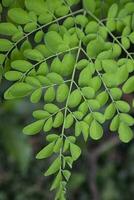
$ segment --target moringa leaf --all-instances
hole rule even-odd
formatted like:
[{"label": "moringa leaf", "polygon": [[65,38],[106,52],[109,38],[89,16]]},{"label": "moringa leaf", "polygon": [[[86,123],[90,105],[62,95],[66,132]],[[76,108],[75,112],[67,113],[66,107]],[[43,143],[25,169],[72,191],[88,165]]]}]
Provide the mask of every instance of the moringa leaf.
[{"label": "moringa leaf", "polygon": [[13,8],[9,10],[8,13],[8,17],[14,22],[18,24],[28,24],[26,23],[30,22],[30,20],[29,16],[27,12],[21,8]]},{"label": "moringa leaf", "polygon": [[86,9],[84,10],[91,11],[93,14],[96,8],[96,2],[93,0],[83,0],[83,7]]},{"label": "moringa leaf", "polygon": [[39,120],[35,122],[34,122],[31,124],[27,126],[23,129],[23,133],[27,135],[34,135],[38,133],[42,130],[44,124],[44,120]]},{"label": "moringa leaf", "polygon": [[13,45],[14,44],[7,39],[0,39],[0,51],[5,52],[11,49]]}]

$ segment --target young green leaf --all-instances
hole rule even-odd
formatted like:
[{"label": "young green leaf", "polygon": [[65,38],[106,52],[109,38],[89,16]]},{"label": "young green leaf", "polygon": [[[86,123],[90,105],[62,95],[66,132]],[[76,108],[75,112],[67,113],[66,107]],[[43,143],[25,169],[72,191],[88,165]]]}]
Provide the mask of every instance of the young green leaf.
[{"label": "young green leaf", "polygon": [[45,36],[45,43],[48,49],[54,53],[57,53],[59,51],[59,47],[63,42],[62,38],[58,33],[54,31],[52,31],[48,32]]},{"label": "young green leaf", "polygon": [[70,143],[70,149],[72,157],[74,161],[78,159],[79,158],[81,154],[81,151],[80,146],[79,148],[76,144]]},{"label": "young green leaf", "polygon": [[68,106],[71,108],[73,108],[79,105],[81,101],[82,97],[80,91],[77,89],[75,90],[70,94],[68,102]]},{"label": "young green leaf", "polygon": [[15,34],[18,30],[15,25],[9,22],[2,22],[4,23],[0,23],[0,34],[5,35],[11,36]]},{"label": "young green leaf", "polygon": [[28,49],[24,51],[24,56],[28,59],[35,61],[40,61],[44,59],[44,56],[36,49]]},{"label": "young green leaf", "polygon": [[60,127],[63,123],[64,117],[62,112],[60,112],[62,111],[58,112],[55,118],[53,123],[53,127],[56,128]]},{"label": "young green leaf", "polygon": [[124,123],[120,123],[119,128],[119,137],[121,141],[127,143],[131,141],[133,137],[133,133],[131,129],[128,127],[130,126],[128,126]]},{"label": "young green leaf", "polygon": [[0,51],[5,52],[9,50],[10,48],[11,50],[11,48],[13,45],[14,44],[7,39],[0,39]]},{"label": "young green leaf", "polygon": [[11,63],[11,67],[16,70],[23,72],[27,72],[26,71],[31,69],[32,68],[32,64],[30,62],[23,60],[16,60]]},{"label": "young green leaf", "polygon": [[40,101],[42,94],[42,88],[39,88],[35,90],[32,94],[30,98],[30,101],[33,103],[38,103]]},{"label": "young green leaf", "polygon": [[44,124],[44,120],[39,120],[27,126],[23,129],[23,133],[27,135],[34,135],[38,133],[42,130]]},{"label": "young green leaf", "polygon": [[9,18],[14,22],[18,24],[28,24],[26,23],[30,22],[30,20],[29,16],[27,12],[21,8],[13,8],[9,10],[8,13]]},{"label": "young green leaf", "polygon": [[62,84],[59,86],[58,87],[56,95],[56,98],[57,102],[61,103],[65,101],[67,99],[69,91],[69,88],[67,84]]},{"label": "young green leaf", "polygon": [[26,83],[20,82],[18,82],[14,84],[9,88],[10,93],[16,98],[19,98],[24,97],[28,95],[32,92],[33,88],[32,86]]},{"label": "young green leaf", "polygon": [[93,120],[92,124],[91,122],[90,131],[90,137],[95,140],[100,140],[98,139],[102,138],[103,134],[103,130],[101,125],[95,120]]},{"label": "young green leaf", "polygon": [[51,116],[45,123],[44,127],[43,128],[44,132],[49,132],[52,128],[53,124],[53,120]]},{"label": "young green leaf", "polygon": [[49,176],[56,173],[60,168],[61,164],[61,160],[59,156],[58,158],[56,158],[50,166],[48,170],[46,171],[45,176]]},{"label": "young green leaf", "polygon": [[56,143],[53,142],[49,144],[45,147],[36,155],[36,159],[43,159],[51,156],[53,152],[54,144]]},{"label": "young green leaf", "polygon": [[134,90],[134,76],[133,76],[129,78],[123,86],[123,92],[127,94],[132,93]]},{"label": "young green leaf", "polygon": [[83,0],[83,5],[85,9],[86,10],[91,12],[94,13],[96,8],[96,2],[93,0],[88,1],[90,0]]},{"label": "young green leaf", "polygon": [[53,113],[51,114],[58,112],[59,110],[59,109],[56,105],[49,103],[51,104],[46,104],[44,107],[44,109],[50,113]]},{"label": "young green leaf", "polygon": [[54,87],[49,87],[46,91],[44,96],[44,100],[47,102],[53,102],[55,98],[55,91]]}]

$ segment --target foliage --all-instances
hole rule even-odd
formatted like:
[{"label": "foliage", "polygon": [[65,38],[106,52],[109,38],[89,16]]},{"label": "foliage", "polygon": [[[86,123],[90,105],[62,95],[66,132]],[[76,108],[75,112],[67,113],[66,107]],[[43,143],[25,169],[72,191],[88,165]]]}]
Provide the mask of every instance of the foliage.
[{"label": "foliage", "polygon": [[[103,127],[104,123],[110,121],[110,131],[117,132],[121,141],[126,143],[132,140],[133,136],[132,126],[134,125],[134,120],[130,112],[132,107],[132,102],[127,102],[124,98],[124,94],[131,95],[134,90],[134,75],[133,77],[134,65],[133,54],[131,51],[131,47],[134,42],[134,3],[130,0],[124,0],[118,3],[113,3],[116,1],[108,1],[104,10],[104,15],[107,18],[100,17],[101,12],[100,7],[101,1],[85,0],[81,1],[77,0],[38,0],[27,0],[23,1],[3,0],[1,6],[1,13],[7,10],[7,16],[4,22],[0,22],[0,33],[2,36],[0,40],[0,62],[3,70],[1,71],[7,80],[14,82],[12,86],[5,92],[5,99],[10,100],[30,96],[30,103],[39,103],[42,99],[45,103],[44,107],[33,112],[34,122],[23,129],[23,132],[27,135],[34,135],[43,130],[47,134],[46,138],[48,145],[37,154],[36,158],[41,159],[53,156],[53,160],[50,166],[46,172],[45,176],[56,174],[52,185],[51,190],[57,189],[55,199],[65,200],[66,186],[71,174],[70,169],[73,163],[78,159],[81,154],[81,149],[77,143],[77,139],[81,134],[86,142],[89,139],[98,140],[102,138],[104,134]],[[70,132],[70,127],[74,127],[74,133]],[[77,8],[82,7],[82,9]]]}]

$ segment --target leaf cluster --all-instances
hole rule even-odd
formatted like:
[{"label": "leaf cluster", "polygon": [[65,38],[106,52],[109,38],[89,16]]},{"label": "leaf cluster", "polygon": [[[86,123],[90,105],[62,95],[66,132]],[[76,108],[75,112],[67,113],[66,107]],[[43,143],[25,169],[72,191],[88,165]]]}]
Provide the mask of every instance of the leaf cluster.
[{"label": "leaf cluster", "polygon": [[[130,112],[134,102],[127,102],[124,97],[125,94],[130,95],[134,93],[134,67],[133,52],[131,52],[131,47],[134,43],[134,5],[133,1],[124,0],[118,4],[113,2],[108,4],[107,14],[106,18],[98,18],[98,9],[100,1],[84,0],[81,2],[78,0],[27,0],[23,1],[3,0],[1,6],[1,11],[7,9],[7,20],[0,23],[0,33],[2,36],[0,39],[0,62],[3,74],[8,81],[14,82],[7,90],[4,95],[7,100],[30,96],[30,101],[35,104],[41,101],[45,103],[43,107],[33,112],[34,122],[24,128],[23,132],[28,135],[34,135],[43,130],[46,134],[46,140],[48,143],[36,156],[37,159],[44,159],[53,156],[53,161],[44,176],[55,175],[51,190],[57,189],[55,200],[65,200],[66,185],[70,177],[73,162],[77,160],[81,154],[81,149],[77,143],[77,137],[82,136],[86,142],[90,139],[97,140],[102,138],[104,134],[104,125],[108,120],[110,131],[118,133],[120,141],[127,143],[133,139],[133,132],[131,127],[134,125],[134,120]],[[76,6],[82,3],[83,5],[82,9],[78,10]]]}]

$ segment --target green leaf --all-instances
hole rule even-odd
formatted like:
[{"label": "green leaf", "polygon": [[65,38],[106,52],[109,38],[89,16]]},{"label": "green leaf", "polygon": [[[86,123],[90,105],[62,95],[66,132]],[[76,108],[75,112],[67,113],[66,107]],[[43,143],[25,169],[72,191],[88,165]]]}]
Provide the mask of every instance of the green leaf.
[{"label": "green leaf", "polygon": [[[95,35],[97,31],[98,33],[99,25],[96,21],[89,21],[89,22],[86,27],[85,32],[87,34],[95,33]],[[94,39],[97,37],[93,38],[95,37],[92,38]]]},{"label": "green leaf", "polygon": [[35,35],[34,40],[36,43],[40,43],[42,41],[44,34],[44,32],[42,31],[38,31]]},{"label": "green leaf", "polygon": [[88,61],[87,59],[81,59],[77,64],[77,69],[80,70],[81,70],[87,66],[89,62]]},{"label": "green leaf", "polygon": [[45,43],[47,47],[51,52],[56,53],[59,51],[59,47],[63,42],[62,38],[61,37],[58,33],[54,31],[51,31],[45,34]]},{"label": "green leaf", "polygon": [[67,138],[64,142],[63,152],[65,152],[69,149],[70,145],[70,142]]},{"label": "green leaf", "polygon": [[54,152],[57,153],[60,151],[63,145],[63,138],[59,137],[55,144],[54,148]]},{"label": "green leaf", "polygon": [[126,66],[123,66],[119,68],[117,72],[117,79],[118,81],[117,80],[118,85],[121,84],[128,79],[129,74]]},{"label": "green leaf", "polygon": [[[84,120],[90,127],[90,125],[93,120],[93,116],[90,112],[89,114],[85,116]],[[99,121],[99,120],[98,119],[98,121]]]},{"label": "green leaf", "polygon": [[44,127],[43,128],[44,132],[49,132],[52,128],[53,124],[53,120],[51,116],[45,123]]},{"label": "green leaf", "polygon": [[56,143],[53,142],[51,143],[45,147],[36,155],[36,159],[43,159],[51,156],[53,152],[54,144]]},{"label": "green leaf", "polygon": [[71,175],[70,171],[66,170],[64,170],[63,173],[64,176],[67,181],[68,181]]},{"label": "green leaf", "polygon": [[15,81],[19,80],[22,76],[22,73],[20,72],[14,71],[10,71],[5,73],[5,78],[10,81]]},{"label": "green leaf", "polygon": [[131,77],[127,80],[123,86],[123,92],[127,94],[132,93],[134,90],[134,76]]},{"label": "green leaf", "polygon": [[131,129],[128,127],[130,126],[128,126],[124,123],[120,123],[119,128],[119,137],[121,141],[127,143],[131,141],[133,137],[133,133]]},{"label": "green leaf", "polygon": [[134,119],[131,115],[124,113],[120,113],[120,120],[125,123],[129,126],[133,126],[134,124]]},{"label": "green leaf", "polygon": [[50,115],[47,111],[41,110],[37,110],[33,112],[33,117],[37,119],[45,119],[49,117]]},{"label": "green leaf", "polygon": [[50,73],[48,73],[46,77],[54,84],[60,84],[64,82],[63,78],[58,74],[54,72]]},{"label": "green leaf", "polygon": [[99,109],[100,108],[100,104],[97,100],[91,99],[92,100],[88,100],[88,104],[90,108],[94,111]]},{"label": "green leaf", "polygon": [[80,136],[80,135],[82,131],[81,123],[78,121],[76,121],[75,126],[75,135],[76,137]]},{"label": "green leaf", "polygon": [[87,46],[87,52],[88,56],[92,58],[96,58],[100,52],[102,52],[104,50],[105,46],[104,40],[100,38],[99,38],[97,39],[96,39],[90,42],[89,43]]},{"label": "green leaf", "polygon": [[99,122],[101,124],[103,124],[105,121],[105,117],[102,113],[98,112],[94,112],[93,115],[95,120]]},{"label": "green leaf", "polygon": [[35,90],[32,94],[30,98],[30,101],[33,103],[38,103],[40,101],[42,94],[42,88],[39,88]]},{"label": "green leaf", "polygon": [[105,111],[104,115],[107,120],[111,119],[114,115],[116,111],[116,107],[115,107],[114,103],[112,103],[108,105]]},{"label": "green leaf", "polygon": [[63,16],[67,15],[69,11],[69,8],[66,6],[62,5],[55,10],[56,16],[60,17]]},{"label": "green leaf", "polygon": [[92,99],[95,95],[95,92],[93,88],[89,87],[84,87],[83,89],[82,87],[82,92],[84,96],[88,99]]},{"label": "green leaf", "polygon": [[73,54],[69,53],[67,54],[65,54],[62,61],[62,67],[60,67],[60,74],[63,76],[68,76],[72,74],[74,68],[75,62],[75,56],[74,58]]},{"label": "green leaf", "polygon": [[111,91],[110,92],[114,100],[118,100],[121,99],[122,94],[122,90],[118,88],[113,88],[109,90]]},{"label": "green leaf", "polygon": [[100,105],[100,106],[104,106],[107,102],[109,98],[109,96],[107,92],[105,91],[101,92],[101,93],[97,95],[96,99],[97,99]]},{"label": "green leaf", "polygon": [[83,5],[85,9],[86,10],[91,12],[94,13],[96,8],[96,2],[93,0],[88,1],[90,0],[83,0]]},{"label": "green leaf", "polygon": [[80,146],[79,148],[76,144],[70,143],[70,150],[72,157],[74,161],[78,159],[79,158],[81,154],[81,151]]},{"label": "green leaf", "polygon": [[69,91],[68,85],[66,84],[60,84],[62,85],[58,86],[57,90],[56,97],[57,102],[61,103],[65,101],[67,99]]},{"label": "green leaf", "polygon": [[102,138],[103,134],[103,130],[101,125],[95,120],[93,120],[92,124],[91,122],[90,131],[90,137],[95,140],[100,140],[98,139]]},{"label": "green leaf", "polygon": [[57,58],[54,58],[51,64],[51,68],[50,69],[51,71],[56,73],[61,74],[61,69],[63,66],[61,60],[60,61],[59,57],[55,57]]},{"label": "green leaf", "polygon": [[10,4],[12,4],[14,0],[2,0],[2,3],[4,7],[8,7],[12,5]]},{"label": "green leaf", "polygon": [[88,20],[85,16],[81,15],[77,15],[75,21],[75,22],[83,27],[85,27],[88,22]]},{"label": "green leaf", "polygon": [[28,59],[35,61],[40,61],[44,59],[44,56],[36,49],[28,49],[24,51],[24,56]]},{"label": "green leaf", "polygon": [[34,87],[38,88],[41,87],[41,83],[40,82],[36,77],[32,76],[28,76],[25,78],[25,82],[33,86]]},{"label": "green leaf", "polygon": [[69,113],[65,119],[65,126],[64,124],[65,129],[67,129],[71,127],[74,121],[74,119],[71,113]]},{"label": "green leaf", "polygon": [[83,113],[79,111],[74,111],[76,112],[73,112],[74,117],[78,119],[79,120],[81,120],[83,118],[84,114]]},{"label": "green leaf", "polygon": [[48,142],[52,142],[57,140],[59,137],[57,134],[51,134],[47,136],[46,139]]},{"label": "green leaf", "polygon": [[56,105],[49,103],[51,104],[46,104],[44,107],[44,109],[50,113],[53,113],[51,114],[58,112],[59,110],[59,109]]},{"label": "green leaf", "polygon": [[79,85],[85,87],[83,86],[88,86],[90,82],[91,75],[91,71],[89,67],[87,67],[83,69],[80,74],[79,77],[78,83]]},{"label": "green leaf", "polygon": [[119,126],[119,121],[120,123],[119,118],[119,116],[117,114],[112,120],[110,126],[110,130],[113,131],[117,131]]},{"label": "green leaf", "polygon": [[30,20],[29,16],[27,12],[21,8],[13,8],[9,10],[8,13],[8,17],[14,22],[18,24],[25,24],[29,22],[30,22]]},{"label": "green leaf", "polygon": [[50,166],[48,170],[46,171],[45,176],[49,176],[56,173],[60,168],[61,164],[61,160],[59,156],[58,158],[56,158]]},{"label": "green leaf", "polygon": [[132,32],[129,36],[129,38],[133,45],[134,43],[134,32]]},{"label": "green leaf", "polygon": [[42,130],[44,124],[44,120],[39,120],[27,126],[23,129],[23,133],[27,135],[34,135],[38,133]]},{"label": "green leaf", "polygon": [[0,51],[5,52],[9,50],[10,50],[13,45],[13,43],[6,39],[0,39]]},{"label": "green leaf", "polygon": [[53,127],[56,128],[60,127],[63,123],[64,117],[62,112],[60,110],[59,114],[58,112],[55,118],[53,123]]},{"label": "green leaf", "polygon": [[116,61],[109,59],[104,59],[106,60],[102,60],[102,68],[103,68],[105,72],[110,73],[115,73],[117,71],[118,67]]},{"label": "green leaf", "polygon": [[47,11],[47,8],[45,3],[44,0],[37,0],[39,1],[33,0],[25,0],[25,4],[26,8],[30,11],[32,11],[38,15],[39,15]]},{"label": "green leaf", "polygon": [[32,92],[33,88],[32,86],[26,83],[20,82],[18,82],[16,83],[9,88],[9,90],[12,96],[16,97],[14,98],[19,98],[24,97],[28,95]]},{"label": "green leaf", "polygon": [[84,121],[79,122],[81,123],[81,128],[83,136],[85,141],[87,141],[89,134],[89,125]]},{"label": "green leaf", "polygon": [[117,14],[118,10],[118,4],[115,3],[113,4],[112,5],[109,9],[108,14],[108,18],[115,18]]},{"label": "green leaf", "polygon": [[82,98],[79,90],[77,89],[73,91],[70,95],[68,101],[68,106],[71,108],[77,107],[80,103]]},{"label": "green leaf", "polygon": [[54,87],[49,87],[46,91],[44,96],[44,100],[47,102],[53,102],[55,98],[55,91]]},{"label": "green leaf", "polygon": [[99,77],[97,76],[96,76],[90,79],[90,85],[95,91],[96,93],[100,88],[102,83]]},{"label": "green leaf", "polygon": [[2,22],[4,23],[0,23],[0,34],[5,35],[11,36],[15,34],[18,30],[15,25],[9,22]]},{"label": "green leaf", "polygon": [[129,112],[130,108],[130,106],[127,102],[120,100],[121,101],[116,101],[116,104],[118,108],[121,112]]},{"label": "green leaf", "polygon": [[32,68],[32,64],[30,62],[23,60],[16,60],[12,62],[11,63],[11,67],[16,70],[23,72],[25,72],[31,69]]},{"label": "green leaf", "polygon": [[61,172],[59,172],[56,177],[52,185],[50,190],[54,190],[54,189],[58,188],[62,180],[62,176]]},{"label": "green leaf", "polygon": [[49,71],[48,66],[46,62],[42,62],[44,63],[41,63],[37,71],[37,74],[40,75],[47,75]]}]

